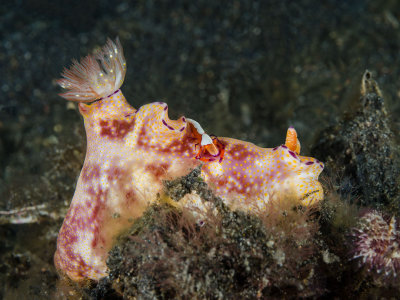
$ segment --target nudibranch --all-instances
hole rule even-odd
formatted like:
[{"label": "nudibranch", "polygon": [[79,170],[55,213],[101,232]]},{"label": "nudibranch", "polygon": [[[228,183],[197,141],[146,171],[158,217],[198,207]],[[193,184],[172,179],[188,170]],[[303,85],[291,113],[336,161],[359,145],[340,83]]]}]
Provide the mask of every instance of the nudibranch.
[{"label": "nudibranch", "polygon": [[67,91],[60,95],[68,100],[78,102],[79,111],[83,117],[87,138],[87,152],[71,204],[58,236],[55,264],[59,271],[74,281],[89,279],[97,280],[107,275],[106,258],[117,236],[131,225],[133,219],[138,218],[163,189],[163,181],[186,175],[192,169],[202,164],[201,175],[216,195],[228,205],[237,209],[250,209],[255,206],[260,207],[275,197],[280,197],[290,189],[295,191],[300,203],[307,206],[323,199],[323,191],[318,179],[324,165],[314,158],[299,156],[300,146],[295,129],[289,127],[285,144],[274,148],[261,148],[251,143],[229,138],[218,137],[207,134],[197,121],[183,117],[176,120],[168,119],[168,104],[160,102],[151,103],[135,109],[127,102],[120,89],[126,73],[126,65],[119,39],[115,42],[109,40],[98,54],[88,56],[79,63],[75,61],[70,69],[65,69],[58,83]]}]

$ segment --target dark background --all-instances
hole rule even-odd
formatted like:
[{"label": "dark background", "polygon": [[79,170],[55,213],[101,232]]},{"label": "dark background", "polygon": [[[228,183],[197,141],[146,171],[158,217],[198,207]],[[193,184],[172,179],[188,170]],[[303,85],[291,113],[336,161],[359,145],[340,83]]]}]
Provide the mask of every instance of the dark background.
[{"label": "dark background", "polygon": [[207,132],[247,140],[265,147],[274,147],[284,142],[287,127],[291,125],[297,129],[303,148],[303,154],[307,155],[317,133],[353,107],[358,102],[361,77],[366,69],[372,71],[383,92],[395,134],[399,132],[400,16],[400,6],[396,0],[376,1],[301,0],[297,1],[143,1],[51,1],[29,0],[25,1],[3,1],[0,5],[0,211],[4,213],[13,209],[44,204],[53,215],[42,215],[39,220],[16,225],[6,220],[0,223],[0,235],[5,242],[0,248],[0,284],[0,296],[10,299],[19,294],[14,288],[27,289],[43,297],[54,288],[55,275],[52,263],[56,235],[65,210],[68,206],[84,156],[85,142],[83,123],[76,109],[56,94],[62,91],[55,82],[63,68],[70,65],[72,58],[79,58],[102,46],[108,38],[120,37],[129,69],[122,89],[127,100],[136,108],[146,103],[162,100],[168,103],[171,119],[184,115],[200,122]]}]

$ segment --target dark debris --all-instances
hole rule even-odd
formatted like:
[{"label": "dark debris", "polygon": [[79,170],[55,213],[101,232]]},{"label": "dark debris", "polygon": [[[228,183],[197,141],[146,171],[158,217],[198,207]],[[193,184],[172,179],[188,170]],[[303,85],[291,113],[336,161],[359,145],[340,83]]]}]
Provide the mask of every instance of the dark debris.
[{"label": "dark debris", "polygon": [[400,215],[400,203],[399,176],[400,172],[399,149],[391,129],[391,121],[386,109],[383,97],[378,85],[367,70],[362,79],[361,90],[361,95],[358,107],[354,113],[345,115],[342,121],[322,131],[319,136],[318,141],[312,150],[314,156],[325,162],[326,168],[324,172],[332,178],[339,178],[337,183],[340,194],[345,198],[350,197],[363,206],[373,207]]},{"label": "dark debris", "polygon": [[[216,205],[218,213],[210,211],[204,225],[199,226],[190,213],[184,209],[180,211],[166,204],[153,206],[145,212],[144,216],[136,221],[127,235],[122,236],[110,253],[107,263],[111,273],[106,280],[108,285],[112,281],[112,287],[126,299],[133,297],[140,299],[200,299],[263,298],[299,297],[320,295],[325,291],[317,273],[318,250],[312,237],[316,231],[316,221],[309,218],[308,211],[291,207],[283,212],[278,209],[265,219],[239,211],[231,211],[218,197],[214,197],[205,183],[199,184],[199,167],[184,177],[165,184],[166,188],[175,191],[183,185],[186,192],[194,190],[200,194],[211,196],[207,199]],[[102,281],[90,294],[95,299],[105,291]],[[267,227],[264,222],[274,225]]]}]

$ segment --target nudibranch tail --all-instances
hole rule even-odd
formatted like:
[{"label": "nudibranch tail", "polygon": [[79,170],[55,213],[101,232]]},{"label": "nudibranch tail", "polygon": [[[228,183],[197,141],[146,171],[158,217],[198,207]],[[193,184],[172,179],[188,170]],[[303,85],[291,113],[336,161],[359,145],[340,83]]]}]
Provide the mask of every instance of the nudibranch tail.
[{"label": "nudibranch tail", "polygon": [[114,42],[108,38],[107,44],[96,55],[89,55],[79,62],[73,59],[73,64],[69,69],[65,69],[61,76],[65,77],[56,81],[60,86],[68,91],[59,95],[70,101],[87,102],[91,102],[109,96],[120,88],[124,80],[126,71],[126,64],[122,47],[118,38]]}]

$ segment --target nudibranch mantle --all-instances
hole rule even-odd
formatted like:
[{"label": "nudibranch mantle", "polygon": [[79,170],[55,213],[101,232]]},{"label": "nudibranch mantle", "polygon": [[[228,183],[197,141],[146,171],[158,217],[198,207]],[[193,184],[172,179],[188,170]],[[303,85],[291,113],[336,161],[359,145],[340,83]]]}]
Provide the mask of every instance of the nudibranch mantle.
[{"label": "nudibranch mantle", "polygon": [[140,217],[149,204],[157,199],[157,194],[162,192],[163,181],[186,175],[192,169],[203,163],[201,175],[216,195],[221,197],[226,204],[234,208],[248,210],[255,206],[262,209],[265,203],[292,190],[296,193],[300,203],[307,206],[323,199],[323,191],[318,179],[324,165],[314,158],[299,156],[300,147],[295,129],[289,128],[285,144],[272,149],[259,147],[247,142],[208,135],[197,121],[183,117],[175,121],[168,118],[168,105],[161,102],[150,103],[136,110],[127,102],[120,89],[125,76],[126,66],[121,45],[117,39],[116,44],[109,39],[106,46],[96,56],[89,56],[65,70],[59,84],[68,91],[60,95],[69,100],[78,102],[79,110],[84,120],[87,139],[87,150],[84,163],[69,210],[58,235],[55,265],[59,271],[75,281],[90,279],[97,280],[107,275],[106,258],[119,233],[130,227],[134,219]]}]

